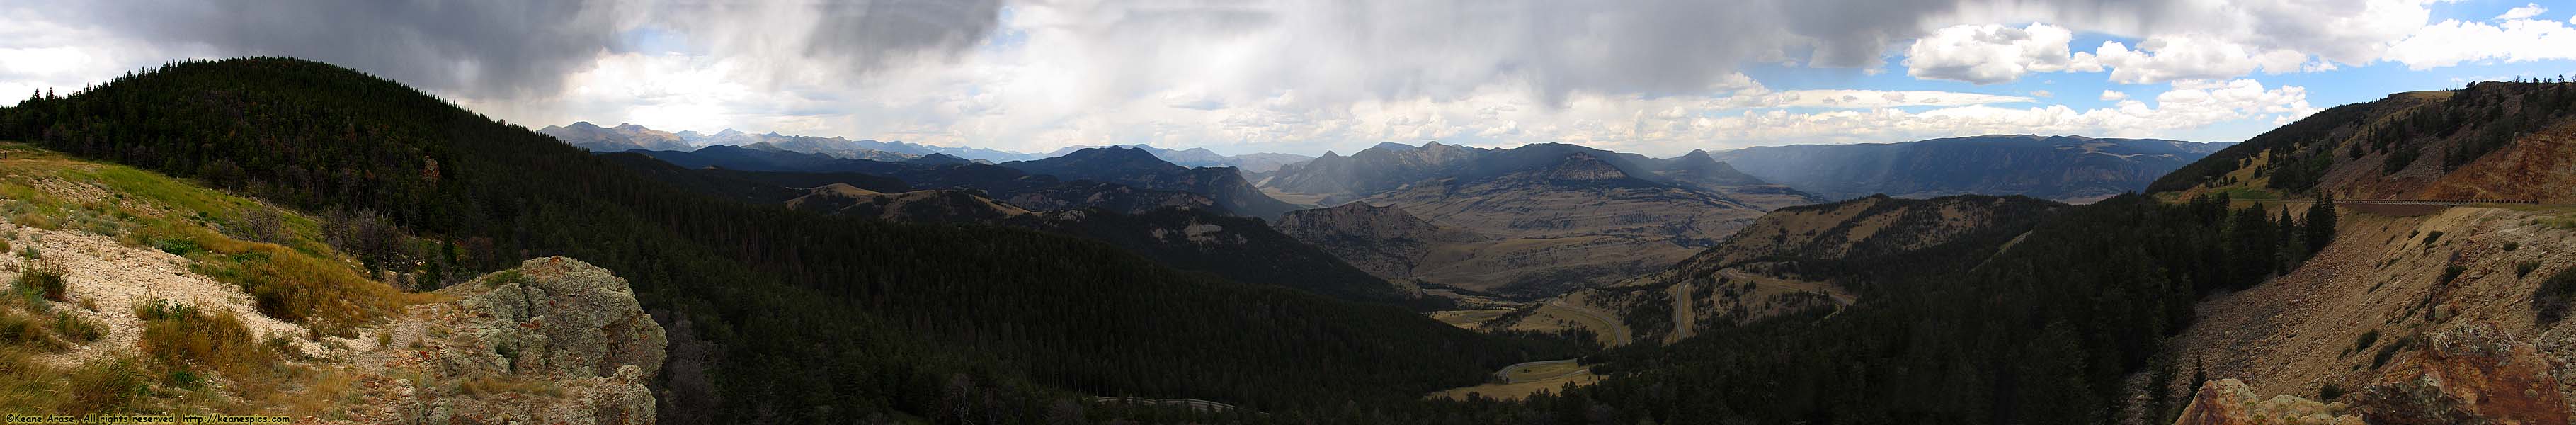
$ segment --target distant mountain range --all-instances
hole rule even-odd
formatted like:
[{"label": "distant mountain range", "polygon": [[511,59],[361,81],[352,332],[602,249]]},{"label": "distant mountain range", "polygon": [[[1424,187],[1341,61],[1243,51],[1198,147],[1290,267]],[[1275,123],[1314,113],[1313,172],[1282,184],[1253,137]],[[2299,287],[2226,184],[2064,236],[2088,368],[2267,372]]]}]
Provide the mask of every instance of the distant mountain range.
[{"label": "distant mountain range", "polygon": [[1333,153],[1271,173],[1261,184],[1278,194],[1341,207],[1294,212],[1281,220],[1280,228],[1385,278],[1422,280],[1426,285],[1516,296],[1538,296],[1609,283],[1658,270],[1715,243],[1771,208],[1818,202],[1818,198],[1738,172],[1702,153],[1673,159],[1658,159],[1567,144],[1533,144],[1511,149],[1474,148],[1433,142],[1418,146],[1385,143],[1346,157]]},{"label": "distant mountain range", "polygon": [[578,147],[595,152],[621,152],[635,149],[665,151],[689,151],[708,146],[723,145],[753,147],[760,149],[822,154],[849,159],[896,160],[939,154],[974,161],[998,162],[1042,158],[1038,155],[968,147],[949,147],[918,144],[899,141],[853,140],[840,137],[790,136],[777,133],[755,134],[728,129],[712,134],[706,134],[693,131],[667,132],[627,123],[612,127],[601,127],[585,121],[563,126],[548,126],[537,131]]},{"label": "distant mountain range", "polygon": [[1234,167],[1185,167],[1165,161],[1140,148],[1109,147],[1080,149],[1060,156],[1035,160],[1006,162],[997,165],[1037,174],[1050,175],[1065,179],[1110,182],[1148,189],[1185,191],[1209,196],[1227,210],[1244,216],[1272,218],[1296,208],[1292,205],[1269,197],[1246,181]]},{"label": "distant mountain range", "polygon": [[899,141],[852,140],[841,137],[792,136],[777,133],[755,134],[728,129],[712,134],[705,134],[693,131],[666,132],[624,122],[614,127],[601,127],[588,122],[576,122],[568,125],[546,127],[537,131],[578,147],[595,152],[620,152],[637,149],[660,151],[691,151],[708,146],[727,145],[767,150],[823,154],[838,158],[901,161],[924,156],[940,155],[965,161],[1000,162],[1032,160],[1062,156],[1085,149],[1107,147],[1142,149],[1165,161],[1188,167],[1236,167],[1248,172],[1268,172],[1282,165],[1310,160],[1309,156],[1280,153],[1258,153],[1228,156],[1202,148],[1179,150],[1159,148],[1141,144],[1100,146],[1071,146],[1044,154],[1036,154],[966,147],[933,146]]},{"label": "distant mountain range", "polygon": [[1882,193],[1898,197],[1923,198],[1961,194],[2020,195],[2071,202],[2086,202],[2144,189],[2156,178],[2228,146],[2233,142],[2193,142],[2152,139],[2118,139],[2069,136],[1988,135],[1892,143],[1775,146],[1747,148],[1714,153],[1712,157],[1759,178],[1835,199],[1848,199]]},{"label": "distant mountain range", "polygon": [[[836,158],[818,154],[771,151],[719,145],[692,151],[633,151],[605,156],[616,157],[632,155],[668,163],[683,169],[713,169],[740,174],[741,178],[789,187],[808,188],[835,182],[847,182],[864,189],[884,192],[916,189],[960,189],[980,191],[987,196],[1026,208],[1044,211],[1095,208],[1128,213],[1139,213],[1167,207],[1187,207],[1229,213],[1213,197],[1185,191],[1150,189],[1103,181],[1066,179],[989,164],[956,162],[941,153],[904,162],[893,162]],[[893,185],[863,183],[842,174],[856,174],[892,181]]]},{"label": "distant mountain range", "polygon": [[1282,165],[1298,163],[1313,159],[1309,156],[1283,153],[1258,153],[1230,156],[1219,154],[1204,148],[1193,148],[1186,150],[1165,149],[1142,144],[1094,146],[1074,146],[1063,148],[1045,155],[1049,157],[1063,156],[1084,149],[1110,147],[1138,149],[1148,152],[1157,157],[1178,165],[1194,167],[1235,167],[1245,172],[1264,173],[1276,170]]}]

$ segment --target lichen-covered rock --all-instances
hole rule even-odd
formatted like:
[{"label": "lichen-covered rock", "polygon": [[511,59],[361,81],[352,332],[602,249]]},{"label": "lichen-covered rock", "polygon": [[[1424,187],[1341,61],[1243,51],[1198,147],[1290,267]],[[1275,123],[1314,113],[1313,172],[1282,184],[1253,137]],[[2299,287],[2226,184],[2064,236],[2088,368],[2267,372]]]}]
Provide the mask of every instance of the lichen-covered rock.
[{"label": "lichen-covered rock", "polygon": [[643,313],[627,283],[604,270],[580,261],[559,256],[527,260],[517,269],[495,273],[437,292],[456,297],[458,305],[473,312],[473,318],[455,331],[477,338],[494,348],[489,353],[453,353],[456,361],[472,366],[491,366],[511,373],[550,378],[604,377],[613,375],[619,366],[635,365],[648,377],[658,372],[663,362],[665,339],[662,328]]},{"label": "lichen-covered rock", "polygon": [[603,269],[570,258],[548,257],[525,261],[520,266],[437,291],[449,301],[413,306],[402,320],[384,331],[391,334],[357,377],[365,401],[348,422],[424,424],[655,424],[657,404],[647,384],[663,367],[667,341],[663,328],[642,311],[627,283]]},{"label": "lichen-covered rock", "polygon": [[2264,424],[2297,425],[2361,425],[2365,422],[2358,416],[2347,414],[2347,407],[2341,403],[2322,403],[2282,394],[2269,399],[2262,399],[2241,381],[2234,379],[2223,379],[2205,383],[2174,424],[2179,425],[2241,425]]},{"label": "lichen-covered rock", "polygon": [[2356,403],[2375,424],[2501,424],[2522,425],[2570,423],[2566,400],[2555,374],[2560,364],[2533,344],[2510,337],[2485,324],[2471,323],[2427,335],[2428,345],[2395,365],[2358,395]]}]

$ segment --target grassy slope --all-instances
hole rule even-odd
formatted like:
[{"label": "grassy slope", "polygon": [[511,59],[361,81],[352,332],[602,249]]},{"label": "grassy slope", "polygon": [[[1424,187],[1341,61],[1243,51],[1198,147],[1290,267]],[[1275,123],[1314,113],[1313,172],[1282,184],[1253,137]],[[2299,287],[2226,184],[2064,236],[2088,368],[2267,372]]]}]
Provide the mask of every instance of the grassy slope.
[{"label": "grassy slope", "polygon": [[[149,171],[74,159],[22,144],[0,142],[0,215],[10,223],[39,229],[73,231],[114,238],[129,247],[161,250],[188,257],[194,270],[255,294],[262,314],[338,334],[380,320],[402,306],[430,300],[425,294],[408,294],[359,276],[354,262],[319,241],[317,222],[290,212],[276,215],[287,232],[279,243],[247,242],[219,232],[230,223],[241,223],[245,214],[267,207],[243,198]],[[43,360],[76,344],[102,344],[98,328],[83,336],[70,325],[56,324],[42,333],[21,333],[0,343],[0,402],[18,413],[53,413],[205,411],[322,414],[335,406],[310,403],[342,389],[321,388],[315,369],[284,362],[276,336],[253,336],[233,314],[180,304],[157,304],[151,307],[133,306],[145,324],[138,347],[110,347],[112,355],[72,364]],[[129,306],[99,306],[82,299],[51,300],[12,296],[0,305],[0,323],[55,315],[54,321],[72,321],[64,309],[79,308],[111,314]],[[44,265],[42,250],[23,245],[15,254]],[[19,273],[18,282],[33,280],[55,271]],[[220,388],[205,383],[218,377],[233,384]],[[29,285],[15,285],[12,294],[30,290]]]}]

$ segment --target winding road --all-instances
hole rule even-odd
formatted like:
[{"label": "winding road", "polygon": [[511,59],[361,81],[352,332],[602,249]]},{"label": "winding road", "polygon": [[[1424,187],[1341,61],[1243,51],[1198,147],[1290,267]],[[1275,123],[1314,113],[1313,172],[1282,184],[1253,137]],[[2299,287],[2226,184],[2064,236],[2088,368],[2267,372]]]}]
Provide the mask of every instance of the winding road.
[{"label": "winding road", "polygon": [[1623,346],[1633,342],[1630,332],[1624,324],[1605,312],[1585,306],[1567,303],[1560,299],[1550,299],[1546,305],[1550,307],[1554,307],[1593,319],[1601,323],[1612,336],[1613,346]]}]

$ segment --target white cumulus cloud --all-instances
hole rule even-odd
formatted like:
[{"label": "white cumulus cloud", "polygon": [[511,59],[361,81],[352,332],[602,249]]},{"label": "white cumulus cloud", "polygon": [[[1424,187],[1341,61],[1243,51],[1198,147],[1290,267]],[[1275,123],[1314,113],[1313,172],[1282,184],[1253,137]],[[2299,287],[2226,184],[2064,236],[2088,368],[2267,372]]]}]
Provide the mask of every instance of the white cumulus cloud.
[{"label": "white cumulus cloud", "polygon": [[2310,58],[2307,54],[2285,49],[2267,49],[2200,36],[2178,35],[2151,37],[2140,42],[2134,50],[2116,41],[2106,42],[2092,54],[2100,67],[2111,69],[2110,81],[2118,83],[2129,84],[2157,83],[2180,80],[2226,78],[2250,74],[2258,69],[2273,74],[2299,71]]},{"label": "white cumulus cloud", "polygon": [[2465,62],[2485,60],[2499,60],[2509,62],[2576,59],[2576,30],[2566,22],[2530,19],[2512,19],[2496,24],[2450,20],[2427,26],[2421,31],[2391,46],[2387,52],[2387,59],[2417,70],[2455,65]]},{"label": "white cumulus cloud", "polygon": [[2086,57],[2081,60],[2070,53],[2071,31],[2042,23],[2033,23],[2019,28],[2001,25],[1961,25],[1944,28],[1917,40],[1908,49],[1904,65],[1908,67],[1908,74],[1917,78],[1951,80],[1983,84],[2011,82],[2028,73],[2068,71],[2098,71],[2100,67]]},{"label": "white cumulus cloud", "polygon": [[2495,18],[2497,20],[2511,20],[2531,18],[2546,12],[2547,8],[2539,6],[2535,3],[2527,3],[2525,6],[2513,8]]}]

